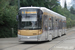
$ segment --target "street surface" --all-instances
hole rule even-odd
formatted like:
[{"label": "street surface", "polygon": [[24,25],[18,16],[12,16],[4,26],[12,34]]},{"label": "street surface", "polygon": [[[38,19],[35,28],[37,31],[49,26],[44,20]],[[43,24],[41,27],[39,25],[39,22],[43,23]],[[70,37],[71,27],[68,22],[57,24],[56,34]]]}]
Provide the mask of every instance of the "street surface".
[{"label": "street surface", "polygon": [[48,41],[42,42],[25,42],[27,43],[22,42],[18,42],[18,38],[17,37],[15,38],[0,38],[0,50],[75,50],[75,28],[72,28],[67,30],[67,34],[52,40],[51,42],[46,42]]}]

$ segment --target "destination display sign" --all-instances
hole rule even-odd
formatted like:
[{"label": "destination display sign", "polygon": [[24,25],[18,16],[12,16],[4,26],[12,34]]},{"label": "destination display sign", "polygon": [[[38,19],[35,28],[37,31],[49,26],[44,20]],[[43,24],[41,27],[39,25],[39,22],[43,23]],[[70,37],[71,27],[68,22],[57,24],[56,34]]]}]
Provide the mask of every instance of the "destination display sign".
[{"label": "destination display sign", "polygon": [[37,12],[35,11],[23,11],[20,13],[25,14],[37,14]]}]

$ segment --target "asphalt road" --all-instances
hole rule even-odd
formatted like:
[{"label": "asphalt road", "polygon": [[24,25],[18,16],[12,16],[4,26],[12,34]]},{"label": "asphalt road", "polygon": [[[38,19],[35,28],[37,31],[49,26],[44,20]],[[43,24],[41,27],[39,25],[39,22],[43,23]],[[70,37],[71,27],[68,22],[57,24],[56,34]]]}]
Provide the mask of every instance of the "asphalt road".
[{"label": "asphalt road", "polygon": [[72,28],[67,30],[67,34],[60,37],[54,39],[50,42],[45,41],[43,42],[18,42],[18,38],[17,37],[15,38],[0,38],[0,50],[75,50],[75,28]]}]

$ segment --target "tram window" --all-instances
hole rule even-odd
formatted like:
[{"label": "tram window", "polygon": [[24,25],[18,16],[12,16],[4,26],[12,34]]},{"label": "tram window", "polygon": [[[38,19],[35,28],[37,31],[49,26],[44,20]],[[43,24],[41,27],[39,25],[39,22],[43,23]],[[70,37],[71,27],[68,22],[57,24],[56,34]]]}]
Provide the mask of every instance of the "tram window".
[{"label": "tram window", "polygon": [[52,24],[51,30],[55,29],[54,28],[54,21],[53,20],[54,18],[52,16],[51,20]]},{"label": "tram window", "polygon": [[66,23],[64,21],[63,23],[64,27],[66,27]]},{"label": "tram window", "polygon": [[60,21],[60,30],[62,27],[61,24],[62,26],[62,21]]},{"label": "tram window", "polygon": [[57,22],[57,19],[56,20]]},{"label": "tram window", "polygon": [[56,19],[54,17],[53,20],[54,29],[56,29]]},{"label": "tram window", "polygon": [[42,16],[43,12],[40,10],[38,10],[38,26],[41,26],[42,28]]},{"label": "tram window", "polygon": [[66,27],[66,22],[64,22],[64,27]]},{"label": "tram window", "polygon": [[51,17],[49,17],[49,21],[48,24],[49,22],[48,29],[51,30],[52,30],[52,21]]},{"label": "tram window", "polygon": [[44,15],[43,18],[43,28],[44,30],[48,30],[48,20],[47,15]]},{"label": "tram window", "polygon": [[64,27],[63,22],[62,20],[62,29]]},{"label": "tram window", "polygon": [[60,28],[60,19],[59,21],[59,30]]},{"label": "tram window", "polygon": [[61,20],[61,30],[63,26],[63,22]]},{"label": "tram window", "polygon": [[63,21],[59,20],[59,29],[62,29],[62,22]]},{"label": "tram window", "polygon": [[56,29],[58,29],[58,19],[55,20],[57,20],[56,23],[57,24]]},{"label": "tram window", "polygon": [[59,18],[58,20],[58,29],[60,29]]}]

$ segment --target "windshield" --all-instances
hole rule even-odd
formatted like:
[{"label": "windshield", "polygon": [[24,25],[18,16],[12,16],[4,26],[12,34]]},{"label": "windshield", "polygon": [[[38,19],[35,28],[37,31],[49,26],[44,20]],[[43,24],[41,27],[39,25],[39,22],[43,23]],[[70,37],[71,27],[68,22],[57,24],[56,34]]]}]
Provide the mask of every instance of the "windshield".
[{"label": "windshield", "polygon": [[[21,18],[20,24],[20,28],[23,29],[40,29],[41,27],[41,22],[42,22],[40,17],[39,19],[38,10],[36,9],[23,9],[19,12],[21,12],[20,18],[21,16],[20,20]],[[40,16],[42,17],[41,14]]]},{"label": "windshield", "polygon": [[21,27],[23,29],[37,29],[41,27],[39,25],[38,27],[38,22],[36,21],[25,21],[27,22],[22,22]]}]

